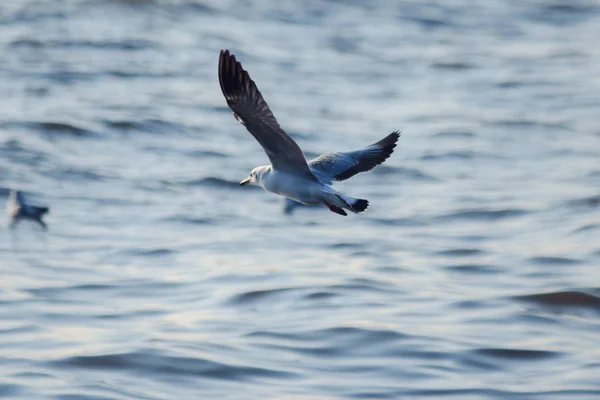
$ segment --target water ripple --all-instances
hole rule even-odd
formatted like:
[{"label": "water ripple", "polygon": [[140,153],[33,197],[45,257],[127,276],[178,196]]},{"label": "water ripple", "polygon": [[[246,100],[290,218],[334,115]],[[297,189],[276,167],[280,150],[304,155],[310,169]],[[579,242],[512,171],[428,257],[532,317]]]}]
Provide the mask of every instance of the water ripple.
[{"label": "water ripple", "polygon": [[31,48],[35,49],[50,48],[79,48],[86,49],[84,48],[107,50],[122,50],[127,51],[152,49],[158,46],[156,42],[140,39],[132,39],[116,41],[103,41],[81,40],[44,40],[25,38],[13,40],[8,44],[12,47],[17,48]]},{"label": "water ripple", "polygon": [[[563,308],[576,308],[589,309],[595,311],[600,312],[600,297],[596,295],[591,294],[581,291],[560,291],[558,292],[554,292],[534,294],[519,297],[518,299],[525,301],[552,308],[560,309]],[[598,289],[593,289],[594,291],[598,291]]]},{"label": "water ripple", "polygon": [[13,384],[0,384],[0,397],[7,398],[11,397],[12,396],[16,396],[21,392],[23,388],[21,385]]},{"label": "water ripple", "polygon": [[484,356],[488,358],[497,360],[520,361],[541,361],[556,358],[561,356],[560,352],[536,350],[524,349],[494,348],[481,348],[473,351],[476,354]]},{"label": "water ripple", "polygon": [[6,129],[24,128],[57,137],[62,136],[76,137],[80,138],[96,136],[98,134],[90,130],[79,127],[72,124],[59,122],[44,122],[22,121],[5,121],[0,126],[1,128]]},{"label": "water ripple", "polygon": [[189,225],[214,225],[217,221],[214,219],[210,218],[194,217],[186,215],[177,215],[166,218],[164,218],[163,221]]},{"label": "water ripple", "polygon": [[460,264],[458,265],[454,265],[446,266],[445,269],[461,273],[474,274],[496,274],[501,272],[501,269],[492,265],[480,264]]},{"label": "water ripple", "polygon": [[247,185],[241,188],[238,182],[215,177],[206,177],[204,178],[187,180],[170,182],[170,183],[185,186],[193,186],[224,189],[241,190],[255,190],[262,189],[256,186]]},{"label": "water ripple", "polygon": [[303,290],[302,288],[278,288],[276,289],[270,289],[256,290],[250,291],[235,295],[230,299],[230,303],[234,305],[247,305],[260,302],[268,302],[275,301],[275,298],[280,297],[286,294],[293,292],[297,292]]},{"label": "water ripple", "polygon": [[466,209],[449,214],[440,216],[435,219],[442,221],[474,220],[489,221],[493,221],[514,218],[529,214],[529,211],[522,209],[500,209],[496,210],[482,209]]},{"label": "water ripple", "polygon": [[182,376],[193,376],[234,381],[242,381],[266,378],[293,378],[295,374],[288,371],[281,371],[258,367],[223,363],[196,357],[185,357],[164,355],[151,350],[141,351],[135,352],[112,354],[106,354],[91,356],[75,356],[49,362],[50,365],[61,368],[107,369],[117,371],[128,371],[137,374],[141,372],[160,375],[164,374]]},{"label": "water ripple", "polygon": [[163,135],[169,133],[174,133],[185,132],[185,127],[179,123],[168,121],[161,119],[145,119],[143,120],[105,120],[101,122],[109,129],[128,133],[132,131],[159,134]]},{"label": "water ripple", "polygon": [[474,248],[470,248],[462,249],[458,248],[458,249],[443,250],[443,251],[436,252],[437,255],[455,257],[466,257],[476,255],[480,255],[486,252],[482,251],[484,250]]},{"label": "water ripple", "polygon": [[571,200],[567,203],[569,206],[581,208],[596,208],[600,207],[600,195],[597,195],[593,196],[581,198]]}]

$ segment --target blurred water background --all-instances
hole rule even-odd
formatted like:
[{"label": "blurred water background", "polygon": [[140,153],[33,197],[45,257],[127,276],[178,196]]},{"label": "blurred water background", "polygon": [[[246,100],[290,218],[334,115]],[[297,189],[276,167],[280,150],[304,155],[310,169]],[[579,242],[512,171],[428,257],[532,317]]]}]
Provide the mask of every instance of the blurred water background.
[{"label": "blurred water background", "polygon": [[[0,200],[7,199],[9,187],[23,189],[34,201],[51,206],[48,233],[23,222],[14,234],[0,228],[0,397],[10,399],[413,399],[600,399],[600,3],[592,0],[470,0],[95,1],[11,0],[0,4]],[[337,186],[347,194],[371,200],[367,213],[341,217],[326,210],[301,208],[291,215],[282,214],[279,198],[260,189],[236,186],[253,167],[268,163],[262,149],[230,113],[219,89],[216,66],[220,48],[230,48],[247,68],[279,120],[309,156],[362,147],[398,129],[404,133],[394,154],[382,167]]]}]

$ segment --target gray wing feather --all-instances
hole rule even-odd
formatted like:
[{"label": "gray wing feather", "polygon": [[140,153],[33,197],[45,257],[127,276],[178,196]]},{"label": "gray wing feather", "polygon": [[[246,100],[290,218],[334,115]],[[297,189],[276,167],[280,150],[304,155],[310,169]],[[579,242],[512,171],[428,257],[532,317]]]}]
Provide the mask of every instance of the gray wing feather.
[{"label": "gray wing feather", "polygon": [[309,162],[309,166],[314,175],[318,177],[324,183],[330,184],[336,181],[343,181],[359,173],[371,170],[385,161],[393,152],[400,134],[399,132],[394,132],[381,140],[363,149],[347,152],[328,153],[320,156]]},{"label": "gray wing feather", "polygon": [[312,179],[316,179],[311,172],[302,151],[295,141],[281,128],[266,102],[254,82],[233,55],[227,50],[221,50],[218,69],[220,85],[228,105],[232,110],[236,119],[245,126],[247,130],[251,133],[263,148],[271,162],[272,166],[276,169],[307,176]]}]

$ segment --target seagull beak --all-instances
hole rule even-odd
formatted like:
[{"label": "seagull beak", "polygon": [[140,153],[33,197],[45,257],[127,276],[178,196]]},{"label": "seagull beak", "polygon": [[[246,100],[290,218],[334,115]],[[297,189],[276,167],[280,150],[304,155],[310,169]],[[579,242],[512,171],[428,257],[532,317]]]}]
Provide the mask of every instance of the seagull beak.
[{"label": "seagull beak", "polygon": [[243,186],[250,183],[251,181],[251,180],[249,177],[247,178],[242,181],[241,181],[239,185],[242,186]]}]

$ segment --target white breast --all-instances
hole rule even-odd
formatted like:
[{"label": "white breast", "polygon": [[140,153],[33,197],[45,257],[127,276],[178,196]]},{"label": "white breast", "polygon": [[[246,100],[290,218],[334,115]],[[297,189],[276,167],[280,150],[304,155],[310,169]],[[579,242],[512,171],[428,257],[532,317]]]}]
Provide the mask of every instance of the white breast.
[{"label": "white breast", "polygon": [[305,204],[321,204],[321,194],[325,186],[318,182],[300,177],[298,175],[277,171],[272,171],[269,175],[264,177],[262,183],[263,188],[271,192],[276,193],[295,200]]}]

